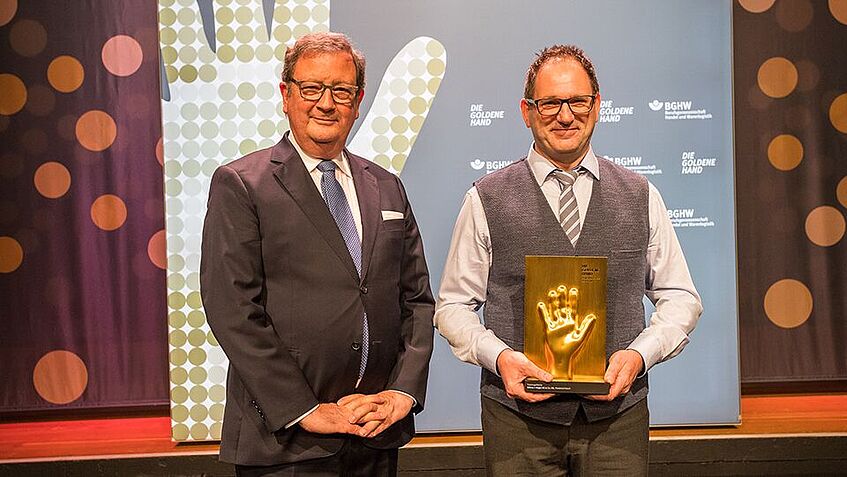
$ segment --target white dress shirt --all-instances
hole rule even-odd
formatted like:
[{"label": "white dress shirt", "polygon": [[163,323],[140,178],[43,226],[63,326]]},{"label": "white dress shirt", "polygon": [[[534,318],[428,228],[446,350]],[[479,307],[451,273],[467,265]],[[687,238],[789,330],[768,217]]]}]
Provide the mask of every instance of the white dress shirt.
[{"label": "white dress shirt", "polygon": [[[348,159],[343,152],[331,160],[336,164],[335,175],[343,190],[348,203],[350,207],[360,241],[362,241],[362,228],[361,213],[354,183]],[[288,136],[292,145],[298,153],[317,188],[323,198],[323,192],[321,186],[321,181],[323,173],[317,167],[324,160],[314,158],[305,153],[298,144],[292,131]],[[285,425],[285,430],[296,424],[316,410],[319,406],[316,406],[294,420]],[[413,407],[417,404],[416,399],[407,393],[397,390],[389,390],[401,394],[410,398],[413,402]],[[360,380],[356,384],[357,388]]]},{"label": "white dress shirt", "polygon": [[[476,188],[472,187],[466,194],[454,228],[451,244],[443,274],[434,317],[434,325],[448,341],[455,355],[461,360],[484,367],[497,374],[496,361],[500,353],[509,347],[482,324],[476,311],[485,304],[492,253],[488,222]],[[640,353],[644,361],[642,375],[654,365],[678,355],[689,341],[688,336],[695,326],[702,311],[701,300],[694,286],[678,240],[667,214],[667,210],[659,192],[653,185],[649,183],[649,240],[646,255],[648,268],[646,280],[646,295],[656,307],[647,326],[628,347]],[[558,214],[560,189],[558,181],[549,174],[557,167],[537,153],[532,145],[527,158],[533,175],[554,214]],[[573,187],[579,211],[580,228],[586,215],[595,180],[601,180],[598,159],[590,148],[579,164],[588,171],[577,177]]]},{"label": "white dress shirt", "polygon": [[[336,166],[335,175],[343,190],[350,207],[360,241],[362,240],[362,229],[361,214],[349,163],[342,151],[338,156],[332,159]],[[295,149],[298,153],[322,197],[321,179],[323,174],[317,167],[324,159],[315,159],[304,152],[296,141],[293,133],[290,133],[288,137]]]}]

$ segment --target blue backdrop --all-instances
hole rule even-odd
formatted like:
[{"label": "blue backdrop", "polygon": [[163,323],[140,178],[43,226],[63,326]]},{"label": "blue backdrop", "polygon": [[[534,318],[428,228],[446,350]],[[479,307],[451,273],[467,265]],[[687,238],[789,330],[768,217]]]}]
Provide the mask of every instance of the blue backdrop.
[{"label": "blue backdrop", "polygon": [[[603,103],[593,143],[596,152],[643,174],[661,190],[706,310],[684,354],[650,371],[651,425],[677,425],[736,423],[739,419],[739,393],[733,157],[731,2],[690,0],[674,2],[556,1],[498,3],[467,1],[394,2],[386,1],[332,3],[330,28],[349,34],[368,57],[368,85],[363,112],[368,110],[383,74],[400,47],[420,35],[437,39],[447,52],[444,78],[402,172],[423,234],[434,290],[438,288],[452,229],[463,195],[475,179],[525,155],[532,138],[521,119],[519,107],[525,71],[537,50],[555,43],[573,43],[582,47],[596,63]],[[466,430],[479,428],[478,369],[454,359],[445,341],[438,336],[432,366],[427,408],[418,420],[420,430]]]}]

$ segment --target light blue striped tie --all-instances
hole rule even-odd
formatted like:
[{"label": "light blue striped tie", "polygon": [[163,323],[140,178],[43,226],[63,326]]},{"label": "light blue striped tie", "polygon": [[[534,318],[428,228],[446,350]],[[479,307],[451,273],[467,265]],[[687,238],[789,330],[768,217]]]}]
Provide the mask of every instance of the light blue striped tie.
[{"label": "light blue striped tie", "polygon": [[[330,211],[344,239],[346,246],[355,265],[358,274],[361,278],[361,243],[353,216],[345,194],[335,175],[336,165],[332,160],[322,160],[317,167],[322,172],[321,185],[321,190]],[[369,334],[367,317],[366,312],[363,316],[363,323],[362,352],[358,380],[363,377],[367,363],[369,344]]]}]

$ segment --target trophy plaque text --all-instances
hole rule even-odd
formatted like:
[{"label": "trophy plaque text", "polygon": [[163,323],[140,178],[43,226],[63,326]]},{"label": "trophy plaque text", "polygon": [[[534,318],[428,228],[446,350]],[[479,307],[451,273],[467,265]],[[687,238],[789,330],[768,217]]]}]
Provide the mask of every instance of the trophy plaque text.
[{"label": "trophy plaque text", "polygon": [[610,386],[603,379],[605,374],[607,257],[553,256],[526,256],[525,261],[524,352],[528,358],[541,368],[550,372],[555,377],[551,383],[528,378],[524,383],[528,392],[590,394],[608,394]]}]

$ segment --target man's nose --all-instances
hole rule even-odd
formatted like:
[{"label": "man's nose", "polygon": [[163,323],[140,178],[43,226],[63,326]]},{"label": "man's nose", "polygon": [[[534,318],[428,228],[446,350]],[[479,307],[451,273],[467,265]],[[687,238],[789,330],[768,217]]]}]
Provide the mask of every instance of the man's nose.
[{"label": "man's nose", "polygon": [[556,117],[557,121],[564,123],[572,123],[575,117],[570,108],[568,103],[562,103],[560,110]]},{"label": "man's nose", "polygon": [[330,89],[329,88],[325,88],[322,93],[316,104],[319,109],[326,110],[330,110],[334,109],[336,105]]}]

